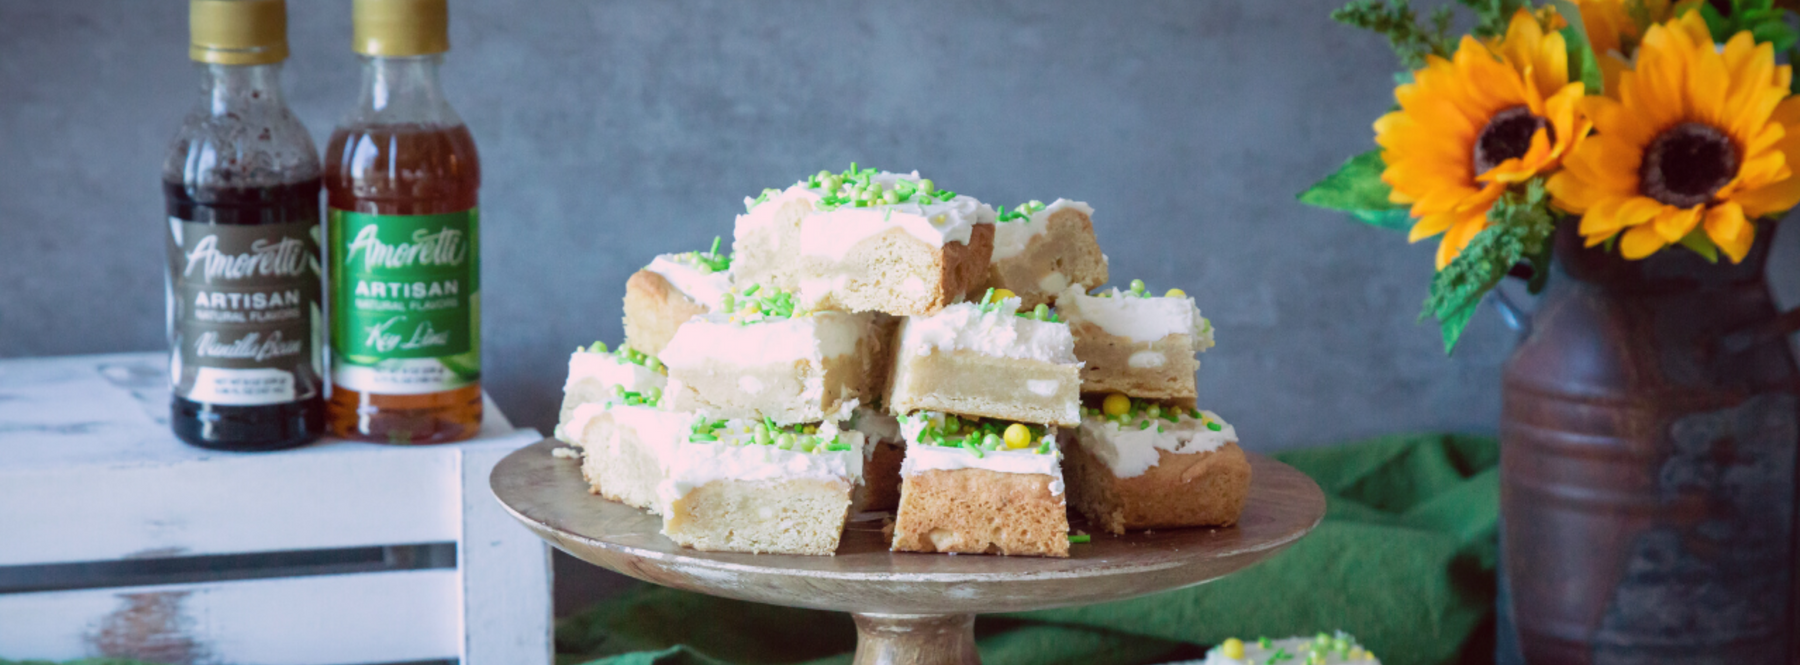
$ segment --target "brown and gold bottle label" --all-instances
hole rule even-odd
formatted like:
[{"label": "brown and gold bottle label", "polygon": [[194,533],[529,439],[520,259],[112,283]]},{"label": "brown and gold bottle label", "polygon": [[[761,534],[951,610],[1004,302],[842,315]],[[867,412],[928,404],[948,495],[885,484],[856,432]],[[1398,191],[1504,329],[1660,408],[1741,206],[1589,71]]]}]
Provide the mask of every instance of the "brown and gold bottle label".
[{"label": "brown and gold bottle label", "polygon": [[170,217],[168,240],[168,281],[171,388],[176,396],[199,402],[226,405],[260,405],[293,402],[321,394],[322,345],[321,280],[317,223],[238,225],[197,223]]}]

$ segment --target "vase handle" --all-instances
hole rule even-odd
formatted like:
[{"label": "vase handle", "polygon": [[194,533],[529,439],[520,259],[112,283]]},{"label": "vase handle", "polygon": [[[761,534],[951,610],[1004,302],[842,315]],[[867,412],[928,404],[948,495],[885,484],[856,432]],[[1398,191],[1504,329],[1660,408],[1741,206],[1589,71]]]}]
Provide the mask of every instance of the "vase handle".
[{"label": "vase handle", "polygon": [[1719,340],[1718,345],[1721,352],[1726,355],[1733,355],[1741,353],[1766,342],[1783,338],[1800,330],[1800,308],[1796,308],[1780,315],[1769,321],[1725,334]]},{"label": "vase handle", "polygon": [[1518,333],[1522,337],[1530,334],[1532,323],[1532,315],[1512,301],[1502,288],[1495,288],[1489,292],[1488,300],[1501,316],[1503,321],[1507,327]]}]

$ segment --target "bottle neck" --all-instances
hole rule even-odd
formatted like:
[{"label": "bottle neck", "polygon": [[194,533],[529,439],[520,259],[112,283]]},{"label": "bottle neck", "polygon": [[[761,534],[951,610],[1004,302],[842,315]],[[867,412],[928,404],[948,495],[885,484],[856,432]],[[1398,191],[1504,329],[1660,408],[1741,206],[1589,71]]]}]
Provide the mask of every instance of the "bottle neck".
[{"label": "bottle neck", "polygon": [[280,64],[243,65],[202,64],[202,103],[212,116],[219,116],[242,109],[259,106],[278,107],[285,105],[279,81]]},{"label": "bottle neck", "polygon": [[443,94],[438,73],[442,58],[440,54],[398,57],[362,56],[363,72],[360,98],[350,120],[351,124],[389,124],[410,123],[444,126],[461,125],[461,120],[450,107]]}]

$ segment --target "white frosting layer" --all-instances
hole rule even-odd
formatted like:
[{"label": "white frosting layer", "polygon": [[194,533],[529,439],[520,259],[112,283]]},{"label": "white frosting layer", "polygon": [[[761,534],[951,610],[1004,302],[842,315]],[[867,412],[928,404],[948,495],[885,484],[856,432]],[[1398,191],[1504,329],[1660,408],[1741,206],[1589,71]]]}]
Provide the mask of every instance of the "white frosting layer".
[{"label": "white frosting layer", "polygon": [[612,353],[591,352],[579,347],[571,356],[569,363],[569,375],[565,385],[565,393],[584,381],[590,380],[599,382],[603,390],[610,390],[613,385],[621,386],[625,391],[640,392],[649,387],[666,388],[666,377],[641,365],[629,362]]},{"label": "white frosting layer", "polygon": [[676,253],[656,256],[645,269],[661,276],[682,293],[705,306],[709,311],[719,309],[722,294],[730,291],[732,284],[730,272],[705,272],[688,262],[682,261]]},{"label": "white frosting layer", "polygon": [[[1233,658],[1225,656],[1223,646],[1216,646],[1208,651],[1206,658],[1200,665],[1262,665],[1273,662],[1289,663],[1299,665],[1316,662],[1327,665],[1349,664],[1364,665],[1379,665],[1380,661],[1355,642],[1353,638],[1340,631],[1336,636],[1343,641],[1346,648],[1341,651],[1328,647],[1321,650],[1323,659],[1318,661],[1310,660],[1311,650],[1316,643],[1315,638],[1295,637],[1269,641],[1268,647],[1263,647],[1258,640],[1243,640],[1243,658]],[[1287,655],[1285,659],[1278,661],[1274,658],[1278,652]]]},{"label": "white frosting layer", "polygon": [[[659,498],[666,503],[678,500],[696,488],[717,480],[730,480],[750,482],[807,479],[844,482],[852,486],[861,482],[862,474],[864,438],[860,431],[837,432],[833,424],[820,427],[821,434],[829,430],[851,445],[849,450],[804,452],[751,443],[733,445],[741,436],[728,436],[720,430],[721,440],[716,442],[681,442],[673,453],[667,477],[657,488]],[[748,433],[751,421],[732,421],[726,429],[741,428]]]},{"label": "white frosting layer", "polygon": [[1074,341],[1068,325],[1018,317],[1015,313],[1022,301],[1018,298],[1008,298],[994,311],[983,312],[977,303],[962,303],[946,307],[936,315],[925,317],[908,317],[903,325],[900,344],[905,354],[928,355],[938,349],[949,351],[965,350],[991,356],[1066,364],[1079,364],[1074,352]]},{"label": "white frosting layer", "polygon": [[[785,206],[800,204],[814,210],[800,221],[800,252],[804,255],[826,256],[838,261],[858,242],[887,230],[898,228],[932,246],[969,242],[974,224],[993,223],[996,213],[992,208],[971,197],[958,195],[950,200],[921,204],[917,200],[864,207],[843,206],[827,211],[817,210],[817,202],[831,192],[798,183],[760,203],[752,197],[745,197],[748,212],[737,217],[733,236],[741,240],[750,234],[773,226]],[[921,180],[918,172],[902,174],[881,172],[871,178],[888,190],[901,180],[917,183]]]},{"label": "white frosting layer", "polygon": [[[651,449],[660,463],[666,465],[675,451],[675,447],[688,437],[695,419],[692,414],[662,410],[648,406],[632,406],[620,404],[599,404],[591,403],[579,406],[571,414],[567,430],[579,441],[579,436],[597,416],[609,413],[617,426],[632,429],[643,444]],[[611,442],[597,442],[604,446]]]},{"label": "white frosting layer", "polygon": [[867,331],[870,319],[869,315],[838,312],[817,312],[810,315],[785,319],[774,319],[741,325],[729,322],[724,315],[717,313],[693,319],[681,326],[663,351],[660,360],[669,367],[691,367],[708,360],[747,366],[806,360],[816,361],[854,353],[858,341]]},{"label": "white frosting layer", "polygon": [[[996,223],[992,261],[997,262],[1021,254],[1028,246],[1032,239],[1047,232],[1049,219],[1053,214],[1066,208],[1073,208],[1091,217],[1094,210],[1085,203],[1060,198],[1043,209],[1032,214],[1029,219]],[[1061,291],[1063,287],[1052,289],[1045,289],[1052,292]]]},{"label": "white frosting layer", "polygon": [[896,418],[883,410],[865,406],[859,406],[854,411],[851,418],[851,429],[864,433],[869,442],[892,441],[902,441],[900,425]]},{"label": "white frosting layer", "polygon": [[1219,431],[1211,431],[1202,420],[1183,415],[1176,424],[1157,418],[1149,418],[1150,427],[1141,429],[1137,419],[1122,425],[1101,416],[1087,416],[1079,427],[1080,444],[1088,451],[1107,465],[1117,477],[1125,478],[1141,476],[1160,462],[1160,449],[1181,455],[1216,451],[1227,443],[1237,443],[1235,429],[1212,412],[1202,410],[1203,417],[1222,426]]},{"label": "white frosting layer", "polygon": [[[958,447],[938,446],[918,442],[919,435],[926,425],[924,417],[915,416],[899,425],[907,444],[901,474],[903,478],[931,470],[982,469],[1003,473],[1046,475],[1051,477],[1049,489],[1053,495],[1060,496],[1065,490],[1059,462],[1061,458],[1060,450],[1053,443],[1050,453],[1039,453],[1032,449],[986,451],[979,458],[971,451]],[[1049,436],[1054,440],[1054,428]]]},{"label": "white frosting layer", "polygon": [[1109,334],[1139,342],[1154,342],[1172,334],[1185,334],[1194,338],[1196,351],[1211,347],[1211,326],[1204,320],[1192,297],[1159,297],[1139,298],[1112,288],[1111,297],[1089,296],[1078,285],[1069,287],[1057,298],[1058,314],[1071,324],[1083,321],[1093,323]]}]

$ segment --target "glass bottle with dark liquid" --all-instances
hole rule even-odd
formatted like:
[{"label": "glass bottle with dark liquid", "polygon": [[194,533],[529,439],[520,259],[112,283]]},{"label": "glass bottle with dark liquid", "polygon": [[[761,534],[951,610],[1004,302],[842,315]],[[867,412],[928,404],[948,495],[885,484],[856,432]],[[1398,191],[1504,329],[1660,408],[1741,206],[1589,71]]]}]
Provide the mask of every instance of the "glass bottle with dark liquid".
[{"label": "glass bottle with dark liquid", "polygon": [[279,84],[279,63],[287,57],[283,0],[193,0],[191,58],[202,64],[201,98],[177,134],[163,166],[168,260],[167,287],[171,382],[171,430],[185,442],[206,448],[246,451],[292,448],[320,437],[324,423],[323,332],[320,264],[320,164],[310,135],[284,103]]},{"label": "glass bottle with dark liquid", "polygon": [[479,160],[471,134],[443,97],[437,75],[442,53],[448,50],[444,0],[356,0],[354,45],[363,62],[361,94],[356,107],[335,131],[327,147],[325,186],[329,205],[333,384],[328,409],[331,432],[342,437],[402,444],[453,442],[474,436],[481,424],[478,189],[480,184]]}]

